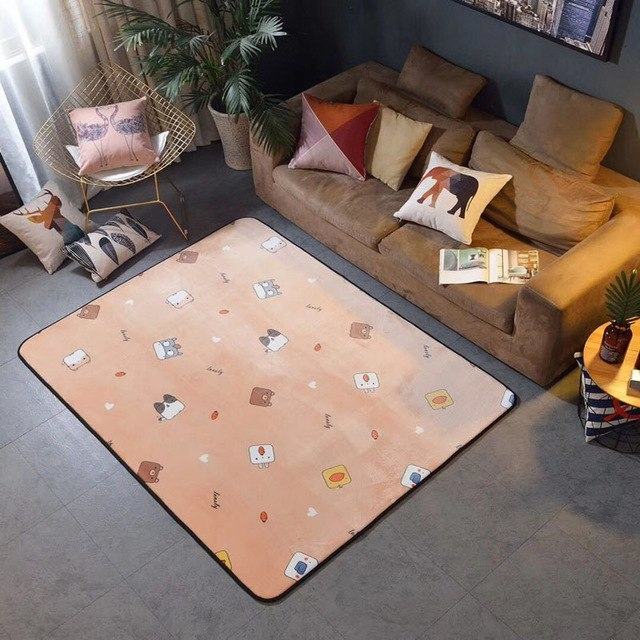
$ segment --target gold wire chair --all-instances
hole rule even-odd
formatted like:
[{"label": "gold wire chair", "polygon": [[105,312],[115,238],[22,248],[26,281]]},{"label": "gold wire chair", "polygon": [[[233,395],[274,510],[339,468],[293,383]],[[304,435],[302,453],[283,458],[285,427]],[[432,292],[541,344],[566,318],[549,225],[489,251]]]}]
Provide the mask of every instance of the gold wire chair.
[{"label": "gold wire chair", "polygon": [[[117,64],[104,64],[99,65],[78,84],[46,121],[34,138],[34,149],[37,155],[57,173],[80,183],[86,209],[85,225],[87,226],[92,213],[152,204],[161,204],[186,240],[188,231],[180,225],[170,208],[160,197],[158,173],[168,166],[188,148],[195,135],[195,123],[157,92]],[[135,177],[118,181],[107,181],[78,174],[78,166],[64,145],[77,145],[76,133],[67,114],[72,110],[81,107],[93,107],[135,99],[147,96],[146,107],[147,126],[150,136],[169,130],[168,138],[160,160]],[[87,193],[90,186],[112,187],[132,184],[153,176],[155,188],[155,199],[106,207],[90,209]],[[179,196],[186,224],[186,207],[184,195],[170,178],[163,174]]]}]

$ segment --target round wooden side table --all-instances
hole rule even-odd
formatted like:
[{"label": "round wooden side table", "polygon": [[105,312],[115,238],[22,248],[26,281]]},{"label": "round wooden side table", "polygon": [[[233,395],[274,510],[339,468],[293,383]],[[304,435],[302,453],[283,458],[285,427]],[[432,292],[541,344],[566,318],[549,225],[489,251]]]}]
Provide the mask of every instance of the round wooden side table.
[{"label": "round wooden side table", "polygon": [[[632,326],[633,336],[622,364],[612,365],[605,362],[598,356],[603,333],[607,324],[601,325],[590,335],[585,344],[583,354],[585,369],[596,384],[622,406],[640,407],[640,396],[628,394],[628,382],[636,361],[640,352],[640,322],[636,321]],[[635,421],[621,426],[597,439],[601,444],[611,448],[640,454],[640,421]]]}]

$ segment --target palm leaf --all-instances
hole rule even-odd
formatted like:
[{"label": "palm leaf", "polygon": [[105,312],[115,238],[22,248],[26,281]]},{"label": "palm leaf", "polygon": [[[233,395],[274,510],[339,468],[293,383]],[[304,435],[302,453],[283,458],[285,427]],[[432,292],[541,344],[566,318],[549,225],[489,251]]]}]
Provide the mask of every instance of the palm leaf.
[{"label": "palm leaf", "polygon": [[286,154],[292,152],[296,142],[292,114],[285,104],[279,100],[277,96],[260,94],[255,106],[249,114],[252,134],[257,143],[264,148],[267,153],[274,154],[281,151]]},{"label": "palm leaf", "polygon": [[[175,24],[166,19],[116,0],[95,0],[106,16],[123,24],[117,38],[117,46],[132,49],[148,47],[140,61],[143,72],[154,79],[159,89],[172,101],[181,99],[185,107],[197,112],[211,103],[218,109],[232,115],[246,114],[250,119],[254,136],[269,152],[289,151],[295,142],[287,107],[274,97],[265,95],[261,92],[253,71],[259,57],[266,51],[277,47],[278,39],[286,35],[282,18],[279,14],[280,0],[175,0],[172,13]],[[213,27],[210,31],[202,30],[199,26],[181,18],[176,12],[182,5],[198,2],[206,8]]]},{"label": "palm leaf", "polygon": [[247,67],[231,74],[224,87],[222,95],[228,114],[247,114],[251,111],[252,99],[255,92],[255,83],[250,71]]},{"label": "palm leaf", "polygon": [[610,283],[605,292],[605,307],[611,320],[622,323],[640,315],[640,279],[636,270],[632,270],[629,275],[624,271],[617,275],[612,283]]}]

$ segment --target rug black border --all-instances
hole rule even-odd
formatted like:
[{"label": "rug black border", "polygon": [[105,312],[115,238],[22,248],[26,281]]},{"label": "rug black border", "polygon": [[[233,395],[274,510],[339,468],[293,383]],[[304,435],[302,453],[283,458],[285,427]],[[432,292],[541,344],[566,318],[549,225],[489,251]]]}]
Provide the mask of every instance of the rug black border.
[{"label": "rug black border", "polygon": [[[457,456],[519,405],[520,400],[514,391],[481,366],[477,365],[453,348],[445,344],[387,305],[371,295],[338,271],[301,247],[287,236],[260,219],[253,216],[243,216],[218,228],[205,236],[178,250],[157,263],[132,276],[109,291],[101,294],[41,329],[22,341],[17,351],[19,359],[37,378],[98,440],[107,450],[125,469],[164,509],[246,593],[258,601],[266,604],[278,602],[288,595],[301,584],[313,576],[338,554],[371,529],[374,525],[418,490],[428,484],[428,480],[452,462]],[[501,384],[513,394],[514,400],[512,406],[508,408],[497,418],[484,428],[463,446],[456,451],[424,480],[397,499],[363,528],[319,563],[317,567],[277,596],[266,598],[255,593],[230,570],[226,566],[204,542],[181,520],[176,516],[168,505],[159,497],[151,489],[106,442],[27,361],[21,353],[22,346],[30,339],[108,293],[117,289],[156,265],[171,259],[186,249],[242,219],[251,219],[259,222],[285,238],[290,243],[306,253],[371,298],[442,346],[448,349]]]}]

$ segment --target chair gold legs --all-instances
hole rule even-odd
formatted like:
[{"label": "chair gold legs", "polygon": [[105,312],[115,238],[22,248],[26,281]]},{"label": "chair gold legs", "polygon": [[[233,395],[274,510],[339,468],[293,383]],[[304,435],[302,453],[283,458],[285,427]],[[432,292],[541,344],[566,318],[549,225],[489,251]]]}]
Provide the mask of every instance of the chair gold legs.
[{"label": "chair gold legs", "polygon": [[[135,207],[155,204],[161,205],[180,232],[185,239],[188,239],[188,229],[182,227],[169,207],[161,198],[160,195],[157,173],[153,173],[156,197],[152,200],[128,203],[124,203],[112,206],[96,208],[91,208],[88,201],[88,183],[82,179],[81,186],[86,211],[85,216],[85,232],[87,232],[90,218],[93,213],[116,210],[125,207]],[[172,180],[167,176],[167,180],[171,185],[178,195],[182,206],[186,226],[187,220],[187,214],[184,195],[178,188]]]}]

